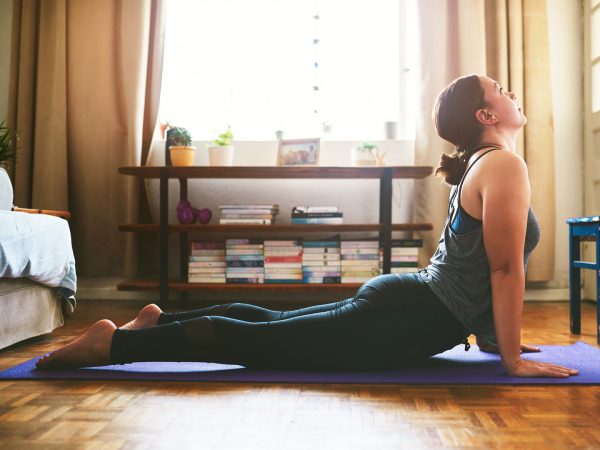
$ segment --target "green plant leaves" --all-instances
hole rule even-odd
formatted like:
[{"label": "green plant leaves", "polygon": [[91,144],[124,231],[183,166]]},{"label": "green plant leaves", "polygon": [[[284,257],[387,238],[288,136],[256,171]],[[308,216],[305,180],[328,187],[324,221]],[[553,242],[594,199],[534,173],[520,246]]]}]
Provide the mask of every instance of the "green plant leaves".
[{"label": "green plant leaves", "polygon": [[5,121],[0,122],[0,164],[5,162],[12,161],[16,159],[16,144],[18,140],[18,134],[15,129],[10,128],[5,125]]}]

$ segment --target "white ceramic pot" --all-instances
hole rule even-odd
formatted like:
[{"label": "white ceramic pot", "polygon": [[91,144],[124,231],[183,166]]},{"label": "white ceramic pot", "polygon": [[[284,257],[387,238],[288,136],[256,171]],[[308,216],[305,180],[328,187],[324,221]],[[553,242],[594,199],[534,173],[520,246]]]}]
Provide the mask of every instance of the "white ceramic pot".
[{"label": "white ceramic pot", "polygon": [[171,160],[173,166],[193,166],[194,164],[195,154],[196,148],[192,146],[170,146],[169,148]]},{"label": "white ceramic pot", "polygon": [[233,166],[234,146],[210,146],[209,149],[209,166]]}]

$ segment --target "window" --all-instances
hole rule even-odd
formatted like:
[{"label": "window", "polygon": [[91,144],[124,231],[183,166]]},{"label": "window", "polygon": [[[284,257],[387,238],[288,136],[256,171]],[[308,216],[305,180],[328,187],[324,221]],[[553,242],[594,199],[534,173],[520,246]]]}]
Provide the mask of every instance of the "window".
[{"label": "window", "polygon": [[169,0],[167,8],[164,67],[159,120],[188,128],[195,140],[207,140],[230,125],[237,140],[274,140],[276,130],[283,130],[285,138],[320,137],[329,140],[372,140],[384,138],[384,121],[399,121],[399,138],[414,137],[412,114],[412,63],[416,37],[413,0],[312,0]]}]

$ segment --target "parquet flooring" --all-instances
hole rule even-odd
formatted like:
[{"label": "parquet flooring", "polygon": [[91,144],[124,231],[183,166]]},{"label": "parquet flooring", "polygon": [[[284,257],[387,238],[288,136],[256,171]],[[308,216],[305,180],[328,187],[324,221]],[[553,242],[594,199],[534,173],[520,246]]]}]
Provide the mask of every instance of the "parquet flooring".
[{"label": "parquet flooring", "polygon": [[[73,448],[108,449],[181,448],[232,449],[433,449],[440,448],[529,449],[553,449],[600,448],[600,387],[480,386],[320,385],[142,382],[51,381],[0,381],[0,448],[68,449]],[[81,302],[74,317],[51,335],[32,339],[0,352],[0,369],[6,368],[64,344],[82,332],[97,319],[107,317],[120,324],[132,317],[141,305],[134,302]],[[595,304],[583,303],[583,335],[571,336],[568,330],[568,303],[529,303],[525,305],[523,337],[527,343],[567,344],[580,340],[595,345]]]}]

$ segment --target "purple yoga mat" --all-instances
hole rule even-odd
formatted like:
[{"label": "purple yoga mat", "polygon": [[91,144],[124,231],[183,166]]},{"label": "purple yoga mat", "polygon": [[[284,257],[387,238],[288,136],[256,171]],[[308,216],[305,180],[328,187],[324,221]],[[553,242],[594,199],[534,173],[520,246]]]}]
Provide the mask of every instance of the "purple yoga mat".
[{"label": "purple yoga mat", "polygon": [[579,375],[564,379],[554,378],[519,378],[506,376],[498,355],[481,352],[475,345],[466,353],[462,345],[430,358],[413,367],[389,371],[292,371],[247,369],[241,366],[198,362],[147,362],[68,370],[40,370],[35,367],[36,358],[1,372],[0,379],[31,379],[38,380],[61,379],[94,380],[183,381],[269,383],[301,383],[386,384],[435,385],[486,384],[490,385],[513,384],[571,384],[594,385],[600,384],[600,349],[582,342],[567,346],[541,346],[542,352],[522,355],[527,359],[554,363],[578,369]]}]

